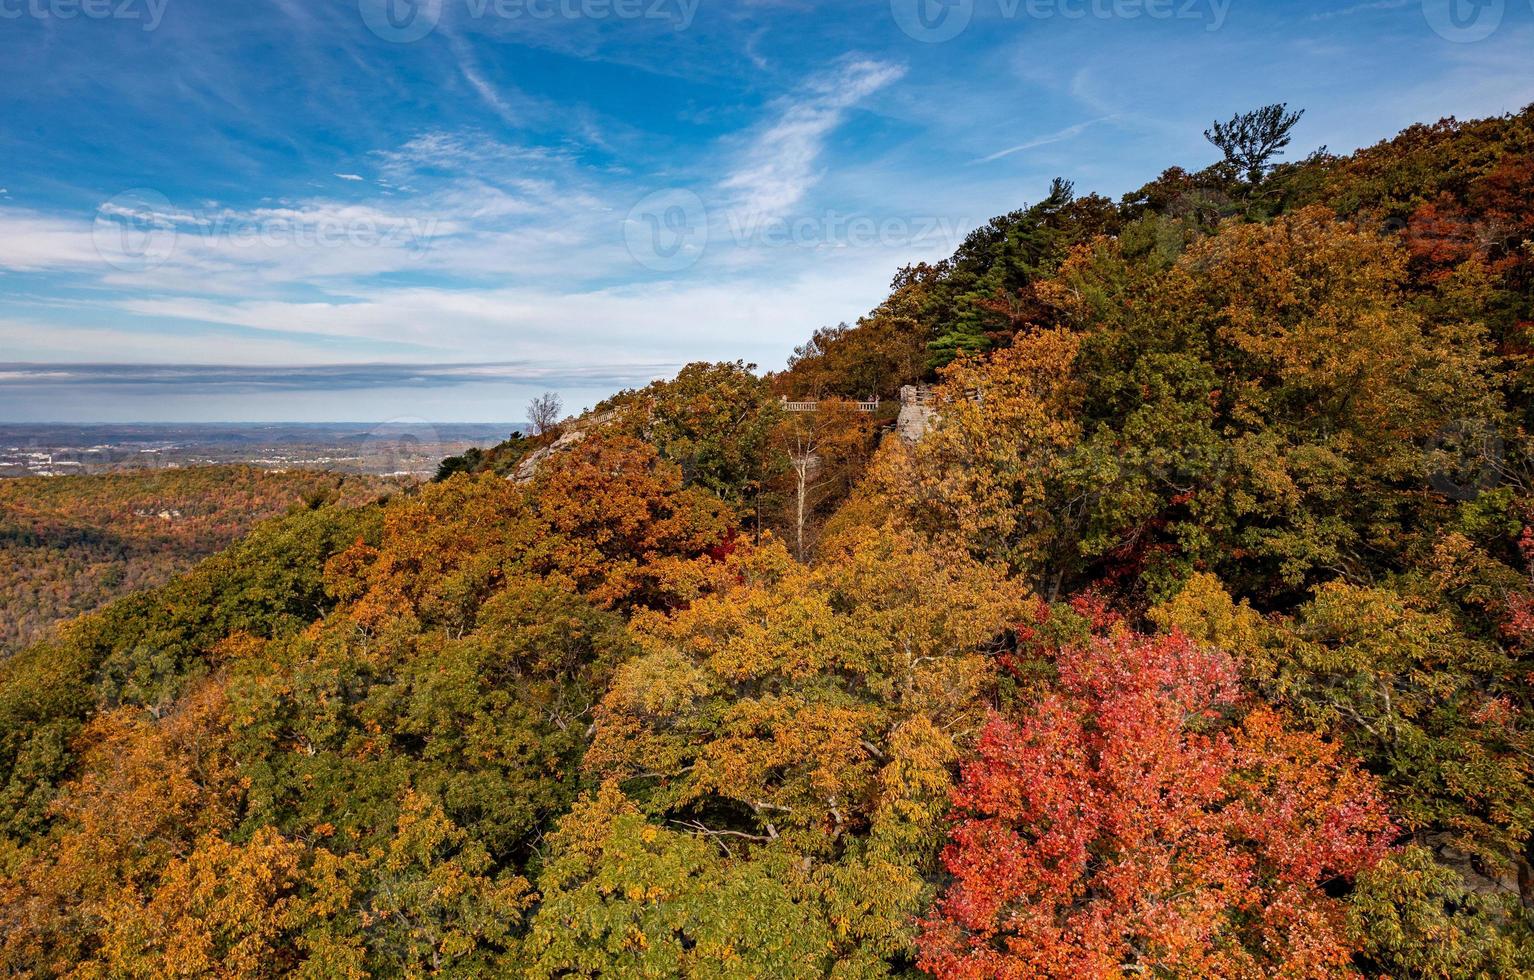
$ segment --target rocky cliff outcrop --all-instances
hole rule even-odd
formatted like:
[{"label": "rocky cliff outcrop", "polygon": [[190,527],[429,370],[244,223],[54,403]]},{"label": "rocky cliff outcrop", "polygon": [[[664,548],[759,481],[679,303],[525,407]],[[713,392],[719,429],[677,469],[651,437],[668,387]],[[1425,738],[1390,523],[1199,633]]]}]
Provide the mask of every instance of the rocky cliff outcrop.
[{"label": "rocky cliff outcrop", "polygon": [[522,459],[508,479],[518,483],[525,483],[531,481],[544,461],[554,455],[568,450],[585,439],[590,432],[614,421],[617,417],[617,411],[608,411],[600,414],[563,423],[564,431],[553,443],[530,453]]},{"label": "rocky cliff outcrop", "polygon": [[528,483],[535,475],[542,462],[556,453],[564,451],[584,440],[587,433],[582,429],[573,429],[560,435],[556,441],[549,445],[534,451],[523,459],[509,478],[518,483]]}]

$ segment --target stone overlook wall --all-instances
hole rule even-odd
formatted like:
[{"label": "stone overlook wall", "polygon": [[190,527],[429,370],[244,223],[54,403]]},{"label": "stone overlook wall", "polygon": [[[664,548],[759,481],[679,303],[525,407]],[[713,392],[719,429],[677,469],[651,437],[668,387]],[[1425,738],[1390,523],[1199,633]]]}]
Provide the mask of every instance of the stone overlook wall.
[{"label": "stone overlook wall", "polygon": [[895,430],[901,439],[908,444],[914,444],[928,431],[937,416],[931,405],[932,387],[923,385],[907,385],[900,388],[901,408],[897,418]]}]

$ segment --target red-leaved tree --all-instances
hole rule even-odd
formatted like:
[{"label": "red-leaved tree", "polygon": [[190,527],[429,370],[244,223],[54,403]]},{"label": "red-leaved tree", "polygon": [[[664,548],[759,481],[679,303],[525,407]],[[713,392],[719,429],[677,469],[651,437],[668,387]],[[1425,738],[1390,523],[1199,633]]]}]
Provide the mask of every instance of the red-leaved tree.
[{"label": "red-leaved tree", "polygon": [[954,878],[922,929],[920,966],[941,978],[1119,977],[1124,976],[1311,977],[1345,972],[1355,947],[1347,932],[1342,905],[1323,890],[1331,880],[1348,878],[1379,860],[1393,831],[1373,780],[1313,736],[1286,731],[1275,714],[1262,708],[1245,712],[1232,658],[1183,638],[1125,635],[1061,652],[1058,688],[1017,723],[993,717],[954,794],[956,821],[943,860]]}]

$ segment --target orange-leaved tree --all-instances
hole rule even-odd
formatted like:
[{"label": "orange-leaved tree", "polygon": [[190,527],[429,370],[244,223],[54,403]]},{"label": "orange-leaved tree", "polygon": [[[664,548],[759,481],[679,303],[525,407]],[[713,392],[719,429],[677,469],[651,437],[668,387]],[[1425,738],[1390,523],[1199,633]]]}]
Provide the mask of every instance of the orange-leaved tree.
[{"label": "orange-leaved tree", "polygon": [[667,608],[687,602],[712,585],[717,553],[727,548],[735,521],[729,508],[705,490],[684,486],[680,467],[661,459],[651,446],[631,437],[597,434],[546,460],[533,483],[524,486],[490,476],[459,476],[423,487],[418,495],[389,507],[378,547],[360,543],[328,562],[326,588],[358,622],[374,630],[391,621],[408,617],[461,634],[473,626],[477,608],[522,573],[548,576],[603,607],[625,609],[641,606]]},{"label": "orange-leaved tree", "polygon": [[1392,829],[1373,780],[1312,735],[1287,732],[1272,711],[1256,708],[1238,720],[1242,700],[1233,658],[1176,634],[1155,639],[1124,633],[1062,650],[1059,687],[1020,720],[992,719],[953,796],[958,815],[943,860],[955,879],[923,926],[920,964],[939,978],[1116,977],[1131,972],[1171,976],[1320,976],[1345,971],[1356,944],[1347,929],[1343,902],[1328,896],[1322,886],[1372,866],[1385,851]]}]

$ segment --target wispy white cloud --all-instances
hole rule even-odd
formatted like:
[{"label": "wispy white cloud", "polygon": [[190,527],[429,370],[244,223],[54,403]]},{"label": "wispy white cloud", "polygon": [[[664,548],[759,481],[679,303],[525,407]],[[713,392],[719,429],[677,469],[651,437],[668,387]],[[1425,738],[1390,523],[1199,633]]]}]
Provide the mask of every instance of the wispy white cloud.
[{"label": "wispy white cloud", "polygon": [[[774,365],[811,330],[828,322],[854,318],[876,303],[897,256],[883,250],[846,250],[825,256],[796,273],[772,280],[758,276],[718,275],[686,283],[648,282],[591,289],[528,286],[479,288],[374,288],[358,296],[334,295],[320,302],[195,295],[137,297],[100,304],[93,310],[165,329],[179,323],[182,331],[235,330],[246,344],[260,334],[290,353],[293,344],[311,344],[310,354],[298,361],[333,360],[337,343],[365,350],[369,344],[386,343],[412,357],[448,360],[470,351],[481,358],[568,362],[583,352],[603,351],[606,361],[645,363],[743,357]],[[571,338],[578,327],[578,346]]]},{"label": "wispy white cloud", "polygon": [[299,338],[242,335],[234,331],[203,328],[189,332],[184,324],[162,325],[135,325],[129,330],[120,318],[112,325],[65,325],[37,319],[0,318],[0,346],[10,360],[55,362],[88,354],[91,359],[101,361],[138,362],[165,359],[170,351],[181,362],[261,364],[300,363],[317,359],[314,345]]},{"label": "wispy white cloud", "polygon": [[568,168],[574,163],[568,153],[556,148],[509,143],[475,130],[431,130],[414,136],[396,148],[376,152],[382,171],[394,183],[406,190],[413,180],[429,177],[472,175],[484,180],[515,179],[533,173],[544,173],[556,168]]},{"label": "wispy white cloud", "polygon": [[[616,210],[633,202],[630,191],[582,173],[567,156],[557,151],[519,147],[471,133],[427,133],[377,157],[382,179],[373,195],[354,201],[319,196],[244,207],[208,202],[196,207],[151,194],[147,200],[109,200],[95,213],[50,214],[0,206],[0,270],[69,272],[90,277],[130,298],[160,295],[257,296],[282,297],[285,291],[316,288],[345,296],[367,293],[375,277],[406,274],[501,284],[558,278],[575,283],[606,275],[632,274],[638,268],[623,247]],[[336,174],[337,179],[363,185],[361,175]],[[573,251],[583,255],[580,263],[569,261]]]},{"label": "wispy white cloud", "polygon": [[365,362],[318,364],[257,364],[180,362],[78,363],[63,362],[45,365],[20,362],[0,362],[0,388],[25,390],[51,387],[160,389],[168,391],[233,392],[331,391],[382,388],[398,389],[455,387],[476,382],[527,384],[603,385],[612,388],[645,382],[658,374],[673,372],[680,363],[606,364],[586,360],[561,364],[513,361],[457,363],[417,362]]},{"label": "wispy white cloud", "polygon": [[800,91],[778,102],[774,118],[754,136],[739,165],[722,183],[722,190],[734,196],[734,205],[747,213],[762,215],[782,215],[800,201],[819,178],[817,167],[827,137],[859,102],[903,76],[905,69],[899,65],[868,59],[849,60],[838,69],[813,79]]},{"label": "wispy white cloud", "polygon": [[1020,144],[1009,147],[977,159],[975,163],[986,163],[1021,152],[1065,141],[1074,138],[1093,126],[1112,119],[1112,116],[1103,116],[1098,118],[1082,122]]},{"label": "wispy white cloud", "polygon": [[349,173],[334,173],[333,176],[342,180],[349,181],[363,181],[364,179],[361,175]]},{"label": "wispy white cloud", "polygon": [[0,208],[0,270],[28,271],[101,265],[101,258],[93,241],[90,225],[25,210]]},{"label": "wispy white cloud", "polygon": [[1356,3],[1346,7],[1313,13],[1309,19],[1313,21],[1324,21],[1351,16],[1362,13],[1393,10],[1419,5],[1421,0],[1371,0],[1371,2]]},{"label": "wispy white cloud", "polygon": [[508,125],[514,127],[525,125],[527,121],[525,113],[517,110],[485,77],[472,56],[469,46],[460,40],[454,40],[453,49],[458,61],[458,67],[464,79],[485,104],[490,108]]}]

